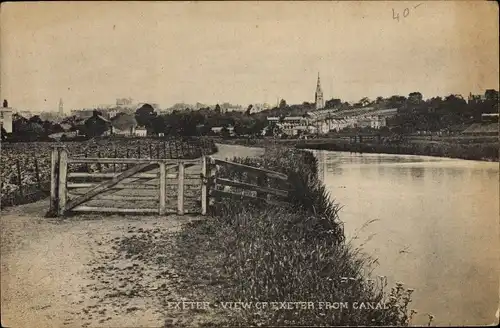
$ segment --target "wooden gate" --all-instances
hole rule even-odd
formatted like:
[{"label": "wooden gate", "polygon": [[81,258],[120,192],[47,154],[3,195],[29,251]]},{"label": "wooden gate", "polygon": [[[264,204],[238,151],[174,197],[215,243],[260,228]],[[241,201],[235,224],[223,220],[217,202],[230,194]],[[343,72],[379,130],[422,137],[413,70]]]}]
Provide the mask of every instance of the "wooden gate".
[{"label": "wooden gate", "polygon": [[[51,189],[50,214],[57,216],[63,216],[71,212],[141,213],[154,213],[160,215],[175,213],[182,215],[188,213],[205,215],[207,211],[207,203],[202,199],[206,199],[207,188],[202,183],[202,178],[200,174],[202,159],[189,160],[175,159],[98,158],[79,158],[69,157],[67,150],[63,147],[57,146],[52,150],[51,163]],[[196,206],[186,209],[186,200],[194,200]],[[195,195],[188,195],[186,191],[194,191]],[[98,202],[92,206],[91,202]],[[153,207],[150,203],[157,203]]]},{"label": "wooden gate", "polygon": [[[288,200],[289,188],[287,175],[269,170],[218,159],[208,156],[193,160],[173,159],[98,158],[84,157],[70,157],[65,147],[55,146],[51,153],[51,193],[49,214],[56,216],[64,216],[72,212],[137,213],[148,213],[161,215],[172,214],[199,214],[206,215],[208,207],[218,201],[226,199],[240,199],[277,204],[282,204]],[[194,195],[188,193],[194,191]]]}]

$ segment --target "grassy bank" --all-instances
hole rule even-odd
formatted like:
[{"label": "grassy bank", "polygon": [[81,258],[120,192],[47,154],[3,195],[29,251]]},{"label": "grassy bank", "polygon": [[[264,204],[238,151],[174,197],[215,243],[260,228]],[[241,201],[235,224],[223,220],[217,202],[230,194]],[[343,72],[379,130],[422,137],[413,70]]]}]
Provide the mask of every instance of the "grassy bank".
[{"label": "grassy bank", "polygon": [[[412,290],[405,289],[401,283],[389,291],[385,280],[382,276],[370,281],[373,260],[345,240],[342,225],[338,216],[339,206],[331,201],[323,185],[317,178],[317,161],[310,152],[291,149],[268,149],[262,158],[235,158],[234,161],[266,168],[287,174],[294,191],[290,196],[291,206],[269,206],[264,204],[234,203],[219,204],[210,218],[186,225],[177,237],[176,251],[182,260],[177,264],[178,270],[185,273],[184,279],[190,283],[180,286],[186,299],[209,300],[213,302],[269,302],[267,307],[230,310],[219,308],[217,325],[408,325],[412,313],[408,309]],[[271,302],[311,302],[312,306],[297,305],[291,309],[275,308]],[[245,181],[246,177],[238,176],[231,172],[221,172],[228,177]],[[364,302],[368,308],[359,309],[360,304],[355,302]],[[322,302],[331,302],[330,308]]]}]

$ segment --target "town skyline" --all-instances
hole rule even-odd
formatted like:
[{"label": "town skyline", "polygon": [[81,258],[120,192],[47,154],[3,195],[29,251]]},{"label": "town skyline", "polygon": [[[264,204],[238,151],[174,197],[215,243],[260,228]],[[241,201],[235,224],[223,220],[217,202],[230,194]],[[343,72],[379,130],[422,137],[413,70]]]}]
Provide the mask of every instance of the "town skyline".
[{"label": "town skyline", "polygon": [[[89,108],[112,102],[115,98],[127,97],[168,107],[178,103],[199,103],[213,104],[226,102],[243,106],[253,103],[275,104],[277,99],[284,99],[290,104],[314,101],[317,74],[320,73],[324,99],[339,98],[344,101],[355,102],[364,97],[372,99],[419,92],[426,98],[460,93],[465,99],[469,93],[482,94],[488,89],[498,90],[498,6],[484,2],[480,3],[407,2],[403,3],[302,3],[273,2],[269,3],[141,3],[2,3],[2,80],[1,97],[8,100],[12,107],[41,111],[57,111],[59,99],[64,99],[64,109]],[[462,18],[470,20],[472,24],[460,24]],[[405,8],[409,8],[407,17],[402,17]]]}]

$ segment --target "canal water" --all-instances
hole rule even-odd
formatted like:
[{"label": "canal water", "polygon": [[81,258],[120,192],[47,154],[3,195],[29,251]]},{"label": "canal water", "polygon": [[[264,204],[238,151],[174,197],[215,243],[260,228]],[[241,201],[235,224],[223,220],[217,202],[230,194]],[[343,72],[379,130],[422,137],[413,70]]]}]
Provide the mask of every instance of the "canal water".
[{"label": "canal water", "polygon": [[[406,287],[415,289],[411,307],[418,311],[413,324],[427,324],[429,314],[433,314],[435,325],[482,325],[495,323],[495,315],[499,305],[499,165],[494,163],[405,155],[367,154],[353,154],[341,152],[313,151],[319,161],[319,174],[334,200],[343,206],[339,216],[344,223],[347,239],[358,245],[366,243],[363,248],[366,253],[378,259],[378,265],[374,270],[374,274],[387,276],[390,288],[395,282],[403,282]],[[363,228],[364,223],[374,220]]]}]

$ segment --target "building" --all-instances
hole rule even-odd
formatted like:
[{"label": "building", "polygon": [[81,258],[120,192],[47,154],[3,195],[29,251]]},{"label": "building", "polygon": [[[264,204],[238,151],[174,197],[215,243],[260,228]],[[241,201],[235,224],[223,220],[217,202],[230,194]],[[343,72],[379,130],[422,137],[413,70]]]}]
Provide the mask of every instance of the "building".
[{"label": "building", "polygon": [[8,133],[13,133],[12,122],[13,109],[9,107],[2,107],[0,110],[0,126]]},{"label": "building", "polygon": [[288,117],[267,117],[268,125],[274,124],[280,128],[282,132],[288,135],[297,135],[300,131],[304,132],[305,131],[309,132],[316,127],[310,127],[311,125],[308,118],[303,116],[290,116]]},{"label": "building", "polygon": [[145,127],[141,126],[142,127],[136,127],[135,130],[134,135],[140,137],[146,137],[147,135],[147,129]]},{"label": "building", "polygon": [[86,119],[84,124],[87,135],[93,137],[109,135],[112,129],[111,126],[111,122],[107,119],[101,115],[100,115],[98,111],[93,111],[93,115],[90,118]]},{"label": "building", "polygon": [[468,104],[478,104],[483,103],[489,101],[494,103],[498,103],[498,96],[499,92],[493,89],[487,89],[483,95],[474,95],[471,93],[469,93],[468,100]]},{"label": "building", "polygon": [[133,99],[131,98],[117,98],[116,101],[116,106],[121,106],[125,107],[132,106],[133,104]]},{"label": "building", "polygon": [[397,109],[378,109],[371,107],[366,107],[347,110],[337,110],[327,109],[308,112],[307,114],[309,125],[316,126],[319,133],[327,133],[331,131],[339,131],[345,128],[358,128],[369,127],[375,129],[379,129],[387,125],[387,118],[391,117],[397,114]]},{"label": "building", "polygon": [[[221,135],[224,128],[225,127],[218,126],[220,127],[213,127],[211,128],[211,132],[218,135]],[[232,126],[227,126],[226,129],[227,129],[230,136],[235,136],[234,127]]]},{"label": "building", "polygon": [[315,106],[316,110],[318,110],[324,108],[324,103],[323,92],[321,88],[319,72],[318,74],[317,85],[315,95]]}]

